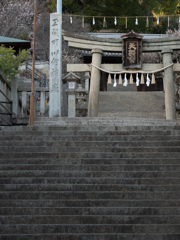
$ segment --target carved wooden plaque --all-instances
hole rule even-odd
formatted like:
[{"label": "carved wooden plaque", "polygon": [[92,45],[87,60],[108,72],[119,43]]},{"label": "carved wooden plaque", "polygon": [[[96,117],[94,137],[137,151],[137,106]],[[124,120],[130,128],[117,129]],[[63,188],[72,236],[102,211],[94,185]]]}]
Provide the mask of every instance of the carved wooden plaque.
[{"label": "carved wooden plaque", "polygon": [[123,67],[126,68],[132,68],[130,69],[137,68],[141,68],[142,66],[141,60],[142,50],[142,38],[143,36],[137,34],[132,31],[131,32],[127,34],[122,36],[123,40]]}]

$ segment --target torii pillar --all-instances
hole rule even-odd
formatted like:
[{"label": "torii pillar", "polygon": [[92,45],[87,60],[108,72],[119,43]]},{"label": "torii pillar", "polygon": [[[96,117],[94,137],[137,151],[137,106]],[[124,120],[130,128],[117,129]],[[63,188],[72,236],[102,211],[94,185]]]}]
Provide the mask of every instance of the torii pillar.
[{"label": "torii pillar", "polygon": [[[97,117],[98,115],[99,94],[100,88],[100,80],[101,74],[100,70],[93,66],[92,65],[91,78],[90,87],[89,98],[88,113],[88,117]],[[100,49],[94,49],[91,51],[92,55],[92,64],[96,65],[97,67],[101,67],[102,57],[103,51]]]},{"label": "torii pillar", "polygon": [[[165,106],[166,116],[166,120],[175,120],[176,118],[176,114],[175,97],[174,83],[173,74],[173,66],[166,69],[165,68],[164,75],[164,80],[165,98]],[[168,66],[168,65],[172,64],[172,58],[173,50],[168,48],[164,48],[162,51],[163,57],[163,61],[164,67]]]}]

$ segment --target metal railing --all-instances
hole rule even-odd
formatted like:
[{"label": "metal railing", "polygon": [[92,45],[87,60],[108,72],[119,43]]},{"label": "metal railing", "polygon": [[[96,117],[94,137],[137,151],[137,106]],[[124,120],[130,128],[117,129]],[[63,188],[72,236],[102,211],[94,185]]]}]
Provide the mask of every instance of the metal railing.
[{"label": "metal railing", "polygon": [[2,101],[0,101],[0,126],[12,126],[12,114],[13,116],[12,109],[12,102],[2,91],[1,89],[0,91],[0,99],[4,98],[4,100]]},{"label": "metal railing", "polygon": [[[39,82],[39,87],[47,87],[46,78],[46,74],[44,74],[39,70],[35,68],[34,79],[34,80]],[[32,65],[27,59],[26,64],[26,78],[32,78]]]}]

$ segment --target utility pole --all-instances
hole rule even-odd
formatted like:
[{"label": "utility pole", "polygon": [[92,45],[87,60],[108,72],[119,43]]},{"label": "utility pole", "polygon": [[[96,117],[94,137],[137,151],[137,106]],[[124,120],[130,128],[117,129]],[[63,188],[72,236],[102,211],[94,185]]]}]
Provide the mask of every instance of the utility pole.
[{"label": "utility pole", "polygon": [[57,13],[58,13],[62,14],[62,0],[57,0]]},{"label": "utility pole", "polygon": [[[60,86],[60,91],[59,89],[60,93],[59,92],[60,96],[60,108],[62,108],[62,94],[63,96],[62,91],[62,0],[57,0],[57,13],[61,14],[60,15],[60,20],[61,18],[60,25],[60,43],[59,41],[60,46],[59,51],[60,49],[60,64],[59,68],[60,66],[59,72],[60,70],[60,80],[59,78]],[[62,116],[61,109],[60,111],[60,116]]]},{"label": "utility pole", "polygon": [[34,86],[34,80],[35,64],[35,52],[36,30],[37,14],[37,2],[38,1],[34,0],[34,23],[33,40],[33,51],[32,68],[32,80],[31,89],[30,106],[30,126],[34,126],[35,105],[35,101]]}]

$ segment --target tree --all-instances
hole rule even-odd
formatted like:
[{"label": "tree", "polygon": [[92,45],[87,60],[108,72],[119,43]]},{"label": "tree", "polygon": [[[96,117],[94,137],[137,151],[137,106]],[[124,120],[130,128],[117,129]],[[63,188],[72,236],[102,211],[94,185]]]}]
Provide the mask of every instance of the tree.
[{"label": "tree", "polygon": [[155,1],[149,0],[145,0],[147,1],[142,1],[142,5],[147,6],[149,6],[151,8],[151,12],[156,15],[162,15],[160,16],[167,15],[172,15],[176,13],[177,13],[178,8],[179,0],[165,0],[167,1],[161,0],[153,0]]},{"label": "tree", "polygon": [[[24,1],[22,5],[21,1],[10,0],[5,2],[1,5],[0,18],[0,35],[5,36],[12,37],[16,37],[23,38],[27,39],[28,33],[32,32],[33,26],[33,22],[34,12],[33,1],[31,0]],[[40,22],[40,16],[39,14],[37,20],[39,24]]]},{"label": "tree", "polygon": [[[122,16],[133,16],[144,15],[143,13],[147,14],[148,13],[152,15],[152,12],[155,12],[157,14],[163,13],[164,14],[173,14],[176,12],[178,4],[179,4],[179,0],[166,0],[168,1],[160,0],[126,0],[127,1],[121,0],[98,0],[100,1],[94,0],[64,0],[62,3],[63,7],[63,11],[66,11],[70,13],[89,15]],[[57,0],[51,0],[51,2],[50,7],[52,11],[56,11],[56,4]]]},{"label": "tree", "polygon": [[[34,0],[9,0],[11,1],[5,0],[1,0],[0,9],[1,7],[0,16],[0,35],[4,36],[24,39],[28,39],[28,36],[33,32],[34,10]],[[37,6],[38,15],[37,18],[37,29],[36,48],[44,50],[46,57],[48,60],[49,38],[49,10],[47,6],[50,2],[50,0],[39,0]]]},{"label": "tree", "polygon": [[[76,14],[88,16],[91,16],[90,18],[86,18],[86,20],[91,26],[91,30],[95,30],[102,29],[103,23],[103,17],[100,16],[116,16],[118,21],[115,27],[113,18],[106,18],[107,28],[114,28],[121,32],[126,32],[132,30],[139,32],[151,32],[156,31],[157,33],[162,30],[164,33],[167,29],[167,19],[160,19],[161,23],[158,27],[156,24],[156,20],[157,16],[172,15],[178,13],[178,8],[179,0],[145,0],[117,0],[81,0],[63,0],[63,12],[66,11],[72,14]],[[56,10],[56,0],[51,0],[50,9],[54,11]],[[146,28],[146,16],[153,16],[149,20],[149,28]],[[123,16],[130,16],[133,18],[128,18],[127,30],[126,28],[125,19]],[[96,23],[94,26],[92,23],[92,16],[97,16]],[[144,18],[138,18],[138,25],[135,25],[136,16],[144,16]],[[174,28],[176,24],[175,20],[172,25],[172,28]]]},{"label": "tree", "polygon": [[15,51],[12,47],[8,48],[7,49],[4,45],[0,46],[0,70],[9,82],[13,79],[18,72],[19,65],[24,61],[27,60],[28,55],[26,50],[22,50],[22,52],[17,56],[15,56]]}]

